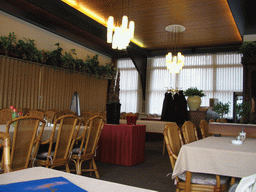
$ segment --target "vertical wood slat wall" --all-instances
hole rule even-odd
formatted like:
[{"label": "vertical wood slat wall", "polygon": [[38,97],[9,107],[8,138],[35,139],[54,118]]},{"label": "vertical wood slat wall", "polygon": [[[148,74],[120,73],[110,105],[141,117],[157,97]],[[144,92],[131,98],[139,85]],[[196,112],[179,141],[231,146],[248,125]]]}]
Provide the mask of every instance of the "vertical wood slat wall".
[{"label": "vertical wood slat wall", "polygon": [[80,107],[81,111],[85,110],[96,111],[106,111],[107,93],[107,79],[99,79],[95,77],[90,77],[86,74],[72,73],[59,69],[57,69],[39,64],[5,56],[0,56],[0,109],[7,108],[12,105],[19,109],[25,108],[46,110],[53,109],[59,110],[70,109],[71,101],[73,93],[77,91],[80,101]]}]

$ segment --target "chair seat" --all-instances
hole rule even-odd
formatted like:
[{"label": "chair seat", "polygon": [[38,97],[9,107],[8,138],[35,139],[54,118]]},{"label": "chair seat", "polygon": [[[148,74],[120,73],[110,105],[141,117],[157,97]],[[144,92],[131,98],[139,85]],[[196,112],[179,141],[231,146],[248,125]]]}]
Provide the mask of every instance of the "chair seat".
[{"label": "chair seat", "polygon": [[[192,173],[191,182],[191,183],[195,184],[208,185],[216,185],[216,175],[208,174],[196,173]],[[229,177],[221,176],[220,177],[220,184],[223,185],[229,181]],[[186,180],[186,172],[182,173],[182,174],[178,176],[178,178],[184,181]]]},{"label": "chair seat", "polygon": [[[80,151],[80,147],[76,147],[78,148],[73,148],[72,150],[72,154],[78,154]],[[85,150],[84,149],[83,147],[81,153]]]},{"label": "chair seat", "polygon": [[[43,152],[39,154],[38,154],[36,158],[39,159],[47,159],[48,153],[49,152]],[[52,150],[51,154],[51,158],[52,157],[54,153]]]}]

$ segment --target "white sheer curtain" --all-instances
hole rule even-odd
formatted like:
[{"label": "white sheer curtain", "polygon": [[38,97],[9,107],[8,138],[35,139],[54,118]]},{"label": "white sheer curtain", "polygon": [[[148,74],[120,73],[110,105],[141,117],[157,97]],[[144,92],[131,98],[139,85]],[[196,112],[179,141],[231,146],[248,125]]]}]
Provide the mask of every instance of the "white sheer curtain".
[{"label": "white sheer curtain", "polygon": [[138,112],[138,98],[139,92],[138,83],[139,85],[138,79],[139,75],[131,59],[119,59],[117,62],[117,66],[120,72],[120,94],[121,112],[134,112],[132,113]]},{"label": "white sheer curtain", "polygon": [[179,74],[171,74],[166,68],[165,62],[165,57],[159,57],[149,58],[148,61],[147,88],[147,113],[156,113],[161,115],[163,102],[164,98],[164,94],[168,88],[177,88],[181,90],[185,90],[190,87],[196,87],[201,90],[203,90],[206,96],[202,98],[202,102],[201,106],[209,106],[209,98],[215,98],[224,103],[230,102],[230,113],[225,117],[232,117],[233,111],[233,92],[242,92],[243,88],[243,68],[241,62],[241,55],[236,53],[220,53],[216,54],[209,54],[187,55],[185,57],[185,65]]}]

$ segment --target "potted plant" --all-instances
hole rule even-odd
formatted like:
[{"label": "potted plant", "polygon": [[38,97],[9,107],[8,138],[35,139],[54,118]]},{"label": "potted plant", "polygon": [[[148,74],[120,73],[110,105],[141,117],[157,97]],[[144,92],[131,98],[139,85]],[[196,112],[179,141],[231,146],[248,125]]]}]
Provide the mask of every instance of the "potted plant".
[{"label": "potted plant", "polygon": [[190,111],[195,111],[200,107],[201,103],[201,97],[205,96],[205,95],[202,90],[197,89],[197,87],[191,87],[186,90],[185,89],[184,95],[187,96],[188,96],[187,101]]},{"label": "potted plant", "polygon": [[120,87],[119,86],[120,77],[120,73],[118,70],[116,75],[115,77],[114,75],[110,81],[110,85],[109,85],[107,101],[106,107],[107,115],[107,123],[112,124],[119,124],[120,116],[120,108],[121,106],[119,98]]},{"label": "potted plant", "polygon": [[247,41],[243,42],[243,43],[239,49],[239,52],[242,53],[244,57],[251,57],[252,55],[256,55],[256,41]]},{"label": "potted plant", "polygon": [[236,104],[235,109],[236,113],[238,117],[239,120],[240,118],[240,123],[247,123],[249,122],[249,118],[251,114],[251,109],[252,107],[250,103],[248,102],[244,102],[240,104]]},{"label": "potted plant", "polygon": [[224,115],[229,113],[230,108],[230,104],[229,102],[227,103],[218,102],[217,104],[213,106],[213,110],[219,114],[221,119],[220,123],[221,122],[223,122],[223,117]]}]

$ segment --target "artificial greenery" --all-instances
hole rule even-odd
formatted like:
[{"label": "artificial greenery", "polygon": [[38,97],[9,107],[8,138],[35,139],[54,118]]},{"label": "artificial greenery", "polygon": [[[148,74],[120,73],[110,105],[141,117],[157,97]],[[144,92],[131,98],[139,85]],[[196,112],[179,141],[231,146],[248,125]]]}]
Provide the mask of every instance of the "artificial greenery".
[{"label": "artificial greenery", "polygon": [[256,55],[256,41],[247,41],[243,42],[243,43],[239,49],[239,52],[243,54],[243,56],[247,57],[251,57],[252,55]]},{"label": "artificial greenery", "polygon": [[240,122],[243,121],[241,122],[246,121],[244,122],[248,121],[249,118],[251,113],[251,107],[252,107],[250,103],[248,102],[244,102],[240,104],[236,104],[235,106],[235,110],[238,117],[239,120],[240,118]]},{"label": "artificial greenery", "polygon": [[16,49],[15,53],[18,58],[22,58],[22,59],[31,61],[36,62],[41,62],[42,56],[43,58],[42,51],[40,51],[35,47],[34,40],[24,38],[24,40],[19,40],[16,45]]},{"label": "artificial greenery", "polygon": [[0,36],[0,44],[3,49],[3,54],[8,55],[12,55],[13,53],[14,51],[15,53],[15,48],[17,43],[16,42],[16,34],[15,36],[14,32],[10,33],[9,32],[9,36]]},{"label": "artificial greenery", "polygon": [[229,101],[228,103],[226,103],[219,102],[213,106],[213,110],[218,113],[221,117],[221,119],[223,119],[223,115],[228,114],[230,109],[230,105]]},{"label": "artificial greenery", "polygon": [[10,33],[9,32],[9,36],[0,36],[0,54],[6,55],[35,62],[41,63],[55,67],[67,69],[72,72],[76,71],[79,72],[85,73],[99,77],[111,77],[116,74],[116,70],[113,63],[108,63],[104,65],[100,65],[98,59],[98,55],[96,55],[91,58],[88,56],[86,60],[78,59],[76,55],[75,49],[71,49],[69,54],[66,52],[62,54],[64,48],[61,48],[59,43],[56,43],[56,50],[50,51],[38,50],[35,45],[34,40],[30,39],[18,40],[17,42],[14,32]]},{"label": "artificial greenery", "polygon": [[198,96],[202,97],[205,96],[205,95],[202,90],[198,90],[197,87],[192,87],[188,88],[188,89],[184,91],[184,95],[187,96]]}]

